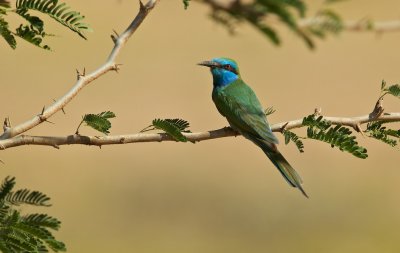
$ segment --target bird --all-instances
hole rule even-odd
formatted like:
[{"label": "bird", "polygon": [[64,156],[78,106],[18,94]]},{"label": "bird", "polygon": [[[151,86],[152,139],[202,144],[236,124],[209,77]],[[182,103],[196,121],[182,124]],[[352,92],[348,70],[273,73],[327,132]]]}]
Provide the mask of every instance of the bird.
[{"label": "bird", "polygon": [[304,196],[309,198],[302,186],[302,180],[300,176],[279,151],[277,147],[278,141],[277,137],[273,134],[263,109],[253,89],[242,80],[238,65],[235,61],[229,58],[215,58],[211,60],[198,63],[198,65],[209,67],[213,78],[213,82],[212,99],[220,114],[226,118],[232,129],[236,131],[259,147],[271,161],[290,185],[300,190]]}]

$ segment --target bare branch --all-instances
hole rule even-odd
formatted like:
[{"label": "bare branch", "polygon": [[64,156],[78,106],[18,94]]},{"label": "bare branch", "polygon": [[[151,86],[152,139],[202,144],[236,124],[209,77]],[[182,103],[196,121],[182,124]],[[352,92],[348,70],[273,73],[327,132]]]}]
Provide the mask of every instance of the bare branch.
[{"label": "bare branch", "polygon": [[50,106],[48,108],[44,108],[42,112],[31,119],[24,122],[11,128],[5,128],[5,132],[0,136],[0,140],[11,138],[27,131],[47,120],[53,115],[64,108],[84,87],[93,81],[112,70],[118,69],[118,64],[114,63],[116,58],[132,34],[136,31],[148,14],[155,6],[159,0],[149,0],[145,5],[140,2],[140,8],[139,12],[135,18],[125,31],[116,39],[115,44],[106,62],[97,69],[91,73],[82,75],[78,73],[78,79],[74,86],[62,97],[56,101]]},{"label": "bare branch", "polygon": [[[57,148],[62,145],[71,145],[75,144],[88,145],[93,145],[97,146],[121,144],[145,142],[152,142],[175,141],[172,137],[164,133],[137,133],[133,134],[112,136],[85,136],[81,135],[57,136],[31,136],[23,135],[4,140],[0,140],[0,149],[4,149],[26,145],[36,145],[49,146]],[[385,122],[395,122],[400,121],[400,113],[386,113],[377,118],[371,117],[371,114],[362,116],[349,118],[335,117],[324,117],[324,119],[329,121],[334,125],[342,125],[352,127],[358,131],[360,131],[360,125],[377,120]],[[231,137],[240,135],[230,127],[225,127],[220,129],[195,133],[181,133],[191,142],[196,142],[227,137]],[[299,119],[275,124],[271,126],[272,131],[281,133],[282,129],[288,130],[303,127],[302,123],[303,119]]]}]

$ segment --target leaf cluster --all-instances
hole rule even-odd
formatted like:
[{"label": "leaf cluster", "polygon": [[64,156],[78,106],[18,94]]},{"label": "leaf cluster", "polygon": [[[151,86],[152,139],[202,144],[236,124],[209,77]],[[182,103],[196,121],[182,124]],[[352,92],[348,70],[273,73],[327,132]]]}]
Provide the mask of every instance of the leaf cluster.
[{"label": "leaf cluster", "polygon": [[333,126],[328,120],[324,120],[322,116],[317,117],[313,114],[303,118],[302,126],[307,126],[307,138],[313,139],[325,142],[331,144],[331,148],[335,147],[339,148],[339,150],[348,152],[359,158],[364,159],[368,157],[367,150],[366,148],[359,146],[356,140],[356,136],[352,135],[352,131],[348,128],[340,125]]},{"label": "leaf cluster", "polygon": [[[339,15],[332,10],[324,7],[315,16],[311,25],[304,27],[299,24],[299,19],[305,17],[307,10],[306,0],[265,0],[243,1],[232,1],[227,4],[220,1],[208,0],[204,0],[200,2],[211,6],[211,18],[216,22],[226,27],[231,34],[235,33],[235,29],[237,25],[244,22],[250,24],[268,38],[276,45],[281,45],[281,39],[276,29],[273,25],[277,19],[285,26],[301,38],[309,48],[315,48],[313,37],[323,38],[329,33],[336,34],[343,30],[343,22]],[[338,1],[325,1],[324,4],[330,4]],[[183,0],[186,9],[188,5],[188,0]]]},{"label": "leaf cluster", "polygon": [[55,218],[51,217],[46,214],[34,214],[22,215],[16,208],[18,205],[49,206],[48,201],[51,199],[41,192],[24,189],[12,191],[15,185],[15,178],[6,177],[0,188],[0,251],[4,253],[34,253],[49,252],[50,248],[53,252],[66,251],[65,244],[55,239],[50,230],[59,230],[61,222]]},{"label": "leaf cluster", "polygon": [[382,80],[381,87],[381,94],[382,92],[381,98],[382,98],[388,94],[398,98],[400,98],[400,86],[399,84],[395,84],[393,85],[387,86],[387,84],[385,80]]},{"label": "leaf cluster", "polygon": [[189,122],[186,121],[182,119],[174,118],[176,119],[153,119],[152,124],[142,130],[141,132],[151,131],[156,129],[164,131],[167,134],[175,140],[179,142],[187,142],[187,138],[181,133],[187,133],[191,131],[187,129],[190,127]]},{"label": "leaf cluster", "polygon": [[337,13],[330,9],[324,9],[319,11],[311,21],[310,25],[307,26],[307,31],[312,34],[318,37],[323,39],[324,38],[329,34],[339,34],[344,28],[344,24],[342,19]]},{"label": "leaf cluster", "polygon": [[[51,36],[51,34],[46,33],[44,27],[44,22],[39,17],[30,14],[31,11],[36,11],[46,15],[57,21],[60,24],[68,28],[86,40],[86,38],[83,32],[91,30],[88,24],[81,22],[85,18],[79,12],[70,10],[70,7],[63,3],[61,3],[57,0],[16,0],[16,4],[15,9],[12,9],[8,1],[0,1],[0,34],[5,40],[11,48],[15,49],[17,44],[14,36],[19,37],[30,43],[43,49],[50,50],[48,45],[43,44],[43,40],[48,36]],[[27,24],[20,24],[13,32],[4,17],[10,12],[15,13],[24,18]]]},{"label": "leaf cluster", "polygon": [[363,147],[359,146],[356,140],[356,136],[352,135],[352,131],[348,128],[340,125],[333,126],[332,123],[326,120],[321,116],[317,117],[314,115],[310,115],[303,118],[302,125],[307,127],[307,137],[301,137],[294,133],[288,130],[283,130],[282,133],[285,138],[285,144],[290,144],[288,143],[293,142],[301,153],[305,152],[304,151],[304,145],[301,139],[312,139],[324,142],[330,144],[332,148],[335,147],[339,148],[339,150],[347,152],[359,158],[364,159],[368,157],[367,150]]},{"label": "leaf cluster", "polygon": [[393,147],[398,145],[398,143],[400,136],[400,129],[398,130],[389,129],[385,126],[382,125],[386,122],[379,121],[375,121],[367,124],[367,128],[365,131],[368,135],[370,137],[374,138],[383,142]]},{"label": "leaf cluster", "polygon": [[301,140],[302,137],[300,137],[294,133],[288,130],[285,130],[281,133],[283,134],[285,139],[285,143],[286,145],[290,143],[292,141],[296,146],[300,153],[303,153],[304,151],[304,145],[302,141]]},{"label": "leaf cluster", "polygon": [[264,114],[267,116],[268,116],[274,113],[275,112],[277,111],[271,106],[272,107],[269,107],[264,110]]}]

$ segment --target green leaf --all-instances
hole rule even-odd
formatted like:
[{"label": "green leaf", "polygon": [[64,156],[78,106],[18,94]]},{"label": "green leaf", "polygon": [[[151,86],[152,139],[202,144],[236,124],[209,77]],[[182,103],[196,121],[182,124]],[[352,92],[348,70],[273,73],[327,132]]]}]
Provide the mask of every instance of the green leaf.
[{"label": "green leaf", "polygon": [[257,28],[266,36],[276,45],[280,45],[281,43],[281,41],[276,31],[270,27],[266,25],[257,24],[256,27]]},{"label": "green leaf", "polygon": [[290,143],[291,140],[296,146],[300,153],[303,153],[304,151],[304,145],[302,141],[299,139],[302,138],[298,136],[294,133],[288,130],[284,130],[282,134],[284,135],[285,139],[285,143],[286,145]]},{"label": "green leaf", "polygon": [[37,191],[31,191],[27,189],[20,189],[22,190],[18,190],[15,192],[11,192],[5,197],[5,201],[14,205],[18,205],[25,204],[40,206],[52,206],[47,202],[51,199],[49,197],[42,193]]},{"label": "green leaf", "polygon": [[219,11],[213,11],[210,16],[211,19],[215,22],[225,27],[230,34],[233,35],[236,33],[235,27],[236,28],[238,22],[229,14],[225,12]]},{"label": "green leaf", "polygon": [[45,240],[51,238],[52,236],[50,232],[43,228],[35,226],[32,226],[28,224],[24,224],[23,222],[19,222],[19,223],[12,227],[15,229],[17,229],[22,232],[28,234],[32,237],[35,237],[39,239]]},{"label": "green leaf", "polygon": [[27,204],[41,206],[50,206],[47,202],[50,199],[44,194],[36,191],[32,191],[25,189],[12,192],[11,190],[15,184],[15,178],[7,177],[4,182],[0,187],[0,193],[3,197],[0,201],[0,252],[8,253],[31,252],[43,253],[49,251],[48,248],[56,252],[66,250],[64,243],[57,241],[48,229],[52,229],[57,230],[61,223],[56,219],[45,214],[32,214],[21,216],[19,209],[14,208],[21,204]]},{"label": "green leaf", "polygon": [[182,132],[191,132],[191,131],[187,129],[190,127],[190,123],[182,119],[174,118],[176,119],[164,119],[164,121],[168,122],[176,127]]},{"label": "green leaf", "polygon": [[22,217],[21,218],[23,222],[32,226],[44,227],[49,228],[56,230],[58,230],[60,227],[61,222],[57,219],[47,215],[48,214],[30,214]]},{"label": "green leaf", "polygon": [[65,244],[59,241],[55,240],[54,236],[46,229],[42,227],[36,226],[35,226],[21,222],[13,226],[14,231],[17,230],[21,231],[24,234],[28,236],[28,238],[33,238],[28,241],[28,242],[32,243],[34,248],[38,248],[37,247],[42,245],[41,241],[44,241],[52,250],[56,252],[59,251],[65,251]]},{"label": "green leaf", "polygon": [[114,113],[110,111],[106,111],[98,114],[88,114],[84,115],[83,120],[87,125],[100,132],[104,134],[109,134],[109,130],[111,127],[111,122],[108,120],[116,117]]},{"label": "green leaf", "polygon": [[[393,147],[398,145],[398,141],[400,137],[400,130],[387,129],[385,126],[381,126],[385,123],[383,122],[376,121],[367,124],[367,128],[365,131],[368,135],[370,137],[381,141]],[[397,138],[397,140],[392,138],[391,137]]]},{"label": "green leaf", "polygon": [[382,80],[381,85],[381,91],[384,91],[386,86],[386,81],[384,80]]},{"label": "green leaf", "polygon": [[187,138],[181,133],[184,132],[190,132],[190,131],[186,129],[189,127],[189,123],[187,121],[180,119],[154,119],[151,126],[152,126],[156,129],[162,130],[170,136],[175,140],[181,142],[187,142]]},{"label": "green leaf", "polygon": [[[307,9],[305,0],[257,0],[253,1],[233,1],[228,4],[224,3],[224,1],[201,1],[211,6],[211,17],[214,21],[224,25],[232,35],[239,23],[247,22],[253,26],[267,38],[276,45],[280,45],[281,41],[273,22],[269,22],[271,17],[278,16],[279,21],[305,41],[309,48],[313,48],[314,44],[308,32],[305,32],[303,28],[298,25],[298,16],[304,17]],[[298,13],[292,11],[294,10]]]},{"label": "green leaf", "polygon": [[9,215],[10,211],[10,206],[5,204],[4,200],[3,202],[2,200],[0,203],[0,221],[3,220]]},{"label": "green leaf", "polygon": [[16,210],[12,210],[8,213],[10,214],[6,217],[5,217],[4,221],[6,222],[3,222],[9,226],[13,226],[19,222],[20,216],[19,212]]},{"label": "green leaf", "polygon": [[43,49],[50,50],[50,47],[47,45],[43,45],[41,44],[43,40],[43,38],[47,35],[43,32],[40,32],[33,27],[35,26],[29,25],[31,26],[21,24],[16,30],[16,35],[30,43]]},{"label": "green leaf", "polygon": [[190,0],[183,0],[184,7],[185,11],[189,6],[189,4]]},{"label": "green leaf", "polygon": [[16,47],[16,42],[15,38],[10,30],[9,29],[7,20],[6,22],[1,15],[0,13],[0,34],[5,40],[12,49],[15,49]]},{"label": "green leaf", "polygon": [[8,247],[14,250],[12,251],[14,252],[37,252],[35,248],[32,244],[25,241],[23,237],[19,237],[14,234],[10,234],[12,233],[8,234],[7,235],[5,239],[7,246]]},{"label": "green leaf", "polygon": [[344,24],[342,19],[337,13],[333,11],[328,9],[324,9],[324,10],[319,11],[317,15],[314,18],[311,23],[307,28],[308,31],[317,36],[321,38],[325,38],[327,34],[337,34],[344,30]]},{"label": "green leaf", "polygon": [[274,113],[275,112],[277,111],[271,106],[272,107],[269,107],[264,110],[264,114],[267,116],[268,116]]},{"label": "green leaf", "polygon": [[319,18],[321,18],[325,21],[321,24],[321,28],[326,31],[336,34],[343,30],[344,26],[342,18],[335,12],[331,10],[327,9],[324,10],[319,12]]},{"label": "green leaf", "polygon": [[4,240],[0,240],[0,252],[5,253],[15,253],[15,251],[9,247],[8,246]]},{"label": "green leaf", "polygon": [[400,98],[400,85],[398,84],[394,84],[396,85],[392,85],[387,88],[384,88],[384,91],[388,92],[386,93],[392,95],[396,97]]},{"label": "green leaf", "polygon": [[327,121],[328,120],[323,119],[323,116],[319,116],[318,118],[314,118],[317,116],[313,115],[310,115],[304,118],[303,119],[302,125],[304,126],[315,127],[322,130],[326,130],[327,129],[332,125],[331,122]]},{"label": "green leaf", "polygon": [[304,17],[306,12],[307,7],[306,6],[304,2],[300,0],[283,0],[281,1],[288,5],[294,7],[299,13],[300,17]]},{"label": "green leaf", "polygon": [[[262,12],[265,16],[273,14],[279,17],[280,21],[283,23],[305,41],[309,48],[314,48],[314,44],[310,37],[298,26],[296,18],[292,13],[289,7],[295,7],[299,12],[300,16],[304,16],[306,7],[303,1],[295,0],[284,0],[280,1],[272,0],[259,0],[254,2],[254,13],[258,13]],[[279,37],[275,31],[260,18],[252,17],[254,15],[248,14],[248,20],[252,23],[261,31],[272,40],[275,44],[279,45],[280,41]],[[243,8],[244,10],[249,6],[244,6]]]},{"label": "green leaf", "polygon": [[293,1],[284,1],[264,0],[259,0],[255,2],[261,6],[265,8],[266,13],[274,14],[279,17],[282,22],[286,24],[289,28],[293,29],[297,29],[297,24],[295,18],[287,7],[287,2],[293,3]]},{"label": "green leaf", "polygon": [[339,148],[339,150],[348,152],[357,157],[364,159],[368,157],[367,150],[363,146],[359,146],[355,136],[352,135],[352,131],[346,127],[339,125],[334,126],[328,121],[324,120],[322,116],[317,118],[313,115],[309,115],[303,119],[303,125],[308,126],[307,131],[307,136],[308,138],[317,140],[331,144],[331,148],[335,147]]},{"label": "green leaf", "polygon": [[8,194],[10,194],[11,191],[15,185],[15,177],[6,177],[3,182],[3,183],[0,187],[0,201],[3,201]]},{"label": "green leaf", "polygon": [[54,239],[52,240],[46,240],[46,244],[54,251],[56,252],[61,251],[66,251],[66,247],[64,243],[60,241],[58,241]]},{"label": "green leaf", "polygon": [[83,38],[87,39],[84,34],[85,31],[92,31],[89,25],[81,21],[85,18],[79,12],[75,11],[71,11],[69,5],[68,7],[65,3],[61,3],[57,0],[17,0],[16,3],[17,10],[16,11],[17,13],[22,12],[26,13],[27,10],[35,10],[46,14],[58,22],[71,30],[76,33]]},{"label": "green leaf", "polygon": [[42,20],[38,17],[34,16],[32,16],[28,13],[28,9],[24,8],[20,8],[22,9],[17,9],[15,12],[28,21],[32,27],[32,29],[35,29],[38,34],[42,34],[44,30],[44,24]]}]

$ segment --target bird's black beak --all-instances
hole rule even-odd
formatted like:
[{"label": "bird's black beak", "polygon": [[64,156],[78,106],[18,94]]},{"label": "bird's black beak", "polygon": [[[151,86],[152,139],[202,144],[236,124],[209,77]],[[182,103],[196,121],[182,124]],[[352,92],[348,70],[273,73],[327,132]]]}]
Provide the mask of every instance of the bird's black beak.
[{"label": "bird's black beak", "polygon": [[220,67],[220,64],[217,63],[212,61],[205,61],[198,63],[198,65],[203,66],[209,67],[211,68]]}]

